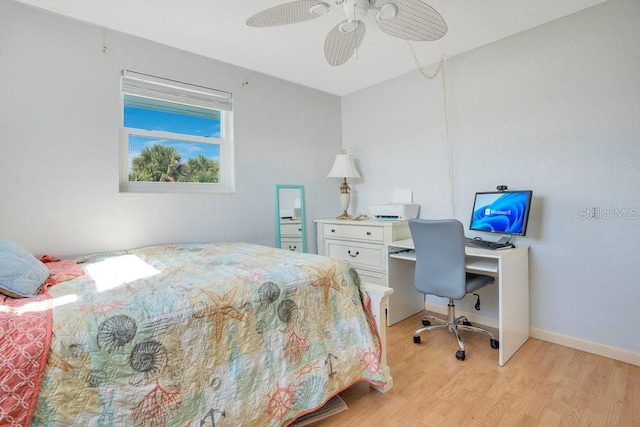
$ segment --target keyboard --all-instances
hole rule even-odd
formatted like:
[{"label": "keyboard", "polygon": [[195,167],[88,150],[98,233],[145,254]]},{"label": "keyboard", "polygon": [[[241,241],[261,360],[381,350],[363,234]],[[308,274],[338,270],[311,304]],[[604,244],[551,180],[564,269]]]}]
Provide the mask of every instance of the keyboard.
[{"label": "keyboard", "polygon": [[500,249],[504,249],[516,247],[510,243],[501,243],[483,240],[479,238],[471,238],[465,237],[465,245],[469,247],[473,247],[493,250]]}]

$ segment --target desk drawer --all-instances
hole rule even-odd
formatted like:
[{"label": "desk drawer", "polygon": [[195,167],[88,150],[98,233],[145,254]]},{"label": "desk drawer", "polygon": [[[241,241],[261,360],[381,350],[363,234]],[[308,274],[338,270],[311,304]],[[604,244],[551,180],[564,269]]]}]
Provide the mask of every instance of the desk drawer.
[{"label": "desk drawer", "polygon": [[384,247],[377,245],[360,245],[336,240],[326,241],[327,255],[334,258],[338,258],[347,260],[355,267],[359,266],[383,271],[385,266],[384,261]]},{"label": "desk drawer", "polygon": [[323,224],[323,234],[325,238],[355,239],[364,241],[377,242],[383,243],[384,237],[384,230],[380,227],[360,225],[342,224]]}]

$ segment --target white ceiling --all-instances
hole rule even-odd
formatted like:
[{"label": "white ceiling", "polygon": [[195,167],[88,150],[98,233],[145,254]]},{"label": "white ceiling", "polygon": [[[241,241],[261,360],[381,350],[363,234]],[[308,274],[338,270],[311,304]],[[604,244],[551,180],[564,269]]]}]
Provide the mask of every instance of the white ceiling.
[{"label": "white ceiling", "polygon": [[[345,95],[416,69],[416,64],[409,43],[388,35],[377,28],[374,12],[370,11],[365,21],[367,33],[358,51],[358,59],[353,58],[343,65],[335,67],[328,64],[324,56],[324,40],[328,32],[344,19],[341,8],[334,8],[326,15],[312,21],[278,27],[260,28],[248,27],[245,23],[247,18],[265,9],[291,0],[17,0],[23,3],[115,30],[127,33],[334,94]],[[601,0],[429,0],[425,2],[437,10],[447,22],[449,31],[442,39],[432,42],[412,42],[411,46],[421,65],[425,66],[478,47],[606,1]]]}]

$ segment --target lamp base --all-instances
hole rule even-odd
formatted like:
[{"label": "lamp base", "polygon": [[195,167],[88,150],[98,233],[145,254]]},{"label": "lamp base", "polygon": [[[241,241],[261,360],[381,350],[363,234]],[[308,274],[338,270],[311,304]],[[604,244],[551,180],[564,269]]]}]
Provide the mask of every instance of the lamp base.
[{"label": "lamp base", "polygon": [[336,219],[351,219],[350,215],[348,214],[346,210],[341,214],[341,215],[336,217]]},{"label": "lamp base", "polygon": [[336,219],[351,219],[348,213],[348,209],[350,202],[350,188],[347,183],[346,178],[344,178],[344,181],[340,187],[340,196],[343,213]]}]

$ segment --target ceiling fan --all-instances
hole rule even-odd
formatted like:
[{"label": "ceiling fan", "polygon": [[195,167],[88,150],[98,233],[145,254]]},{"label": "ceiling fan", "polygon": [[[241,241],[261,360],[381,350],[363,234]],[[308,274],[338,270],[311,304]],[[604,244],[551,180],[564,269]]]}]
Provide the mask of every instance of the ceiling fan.
[{"label": "ceiling fan", "polygon": [[370,11],[375,11],[375,20],[378,26],[383,32],[402,39],[414,41],[433,41],[442,38],[447,32],[447,25],[442,17],[435,9],[419,0],[296,0],[266,9],[247,19],[246,24],[253,27],[265,27],[285,25],[307,21],[326,15],[333,9],[341,8],[346,19],[331,30],[325,40],[324,50],[327,61],[334,66],[342,65],[354,55],[362,42],[366,33],[364,19]]}]

